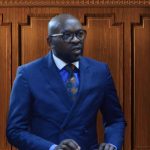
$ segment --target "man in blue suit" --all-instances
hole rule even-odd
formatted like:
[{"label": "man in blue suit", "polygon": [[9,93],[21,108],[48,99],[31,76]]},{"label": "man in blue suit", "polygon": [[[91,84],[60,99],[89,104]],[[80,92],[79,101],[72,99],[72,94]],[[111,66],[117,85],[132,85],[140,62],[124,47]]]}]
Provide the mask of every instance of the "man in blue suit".
[{"label": "man in blue suit", "polygon": [[[51,46],[51,51],[46,56],[27,64],[22,65],[18,69],[15,81],[14,82],[10,99],[10,106],[7,129],[7,137],[9,142],[21,150],[95,150],[121,150],[122,145],[124,138],[125,121],[117,96],[112,77],[107,64],[90,59],[82,56],[83,50],[84,40],[86,36],[86,33],[78,19],[71,15],[67,14],[60,14],[60,15],[53,17],[49,23],[48,28],[48,42]],[[96,124],[97,113],[100,109],[101,113],[102,111],[105,135],[105,143],[98,145],[97,137]]]}]

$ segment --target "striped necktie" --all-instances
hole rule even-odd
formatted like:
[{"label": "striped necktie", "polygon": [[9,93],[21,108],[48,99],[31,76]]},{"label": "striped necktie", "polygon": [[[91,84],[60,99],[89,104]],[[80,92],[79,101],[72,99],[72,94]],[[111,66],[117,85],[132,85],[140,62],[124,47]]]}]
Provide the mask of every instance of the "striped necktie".
[{"label": "striped necktie", "polygon": [[65,66],[65,68],[68,73],[68,77],[66,82],[66,86],[68,94],[72,96],[73,98],[75,96],[78,90],[78,87],[74,72],[76,71],[74,70],[78,69],[72,64],[69,64]]}]

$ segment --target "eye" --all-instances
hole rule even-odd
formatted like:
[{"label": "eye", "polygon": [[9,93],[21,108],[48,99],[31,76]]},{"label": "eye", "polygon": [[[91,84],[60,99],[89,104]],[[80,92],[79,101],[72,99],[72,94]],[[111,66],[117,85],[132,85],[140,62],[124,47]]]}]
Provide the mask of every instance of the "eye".
[{"label": "eye", "polygon": [[68,39],[72,37],[72,33],[68,32],[64,32],[66,33],[63,33],[63,39]]},{"label": "eye", "polygon": [[80,31],[76,34],[80,37],[82,37],[84,33],[83,31]]},{"label": "eye", "polygon": [[83,39],[85,35],[85,32],[81,30],[77,32],[77,37],[81,39]]}]

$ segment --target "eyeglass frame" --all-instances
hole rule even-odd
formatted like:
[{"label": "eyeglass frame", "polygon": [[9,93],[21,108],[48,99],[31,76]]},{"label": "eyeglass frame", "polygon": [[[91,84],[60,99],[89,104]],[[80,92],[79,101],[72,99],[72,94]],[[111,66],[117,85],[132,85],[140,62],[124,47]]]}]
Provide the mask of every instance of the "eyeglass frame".
[{"label": "eyeglass frame", "polygon": [[[69,43],[70,42],[71,42],[74,37],[75,36],[78,40],[83,41],[85,38],[87,33],[86,30],[82,29],[80,29],[74,32],[66,31],[61,32],[63,33],[59,33],[50,35],[48,36],[53,37],[62,36],[62,38],[64,41]],[[63,39],[63,36],[65,32],[72,33],[73,36],[72,37],[69,41]],[[77,32],[80,32],[78,31],[83,31],[85,35],[83,39],[80,39],[76,36]]]}]

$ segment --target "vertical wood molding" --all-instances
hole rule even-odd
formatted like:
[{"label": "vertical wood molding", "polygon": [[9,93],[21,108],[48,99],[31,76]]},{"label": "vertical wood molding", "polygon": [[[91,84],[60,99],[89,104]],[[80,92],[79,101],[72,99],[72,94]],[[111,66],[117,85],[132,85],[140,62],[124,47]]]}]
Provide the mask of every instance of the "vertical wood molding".
[{"label": "vertical wood molding", "polygon": [[[19,65],[26,63],[30,61],[38,58],[44,55],[48,52],[48,48],[46,38],[47,38],[47,29],[48,21],[54,16],[58,14],[39,14],[41,15],[33,14],[29,14],[27,18],[27,23],[23,23],[19,24],[19,44]],[[40,36],[41,38],[41,34],[43,34],[43,32],[46,33],[46,34],[41,40],[42,42],[40,43],[37,41]],[[46,27],[44,26],[42,26],[45,21],[46,23]],[[37,23],[41,23],[40,26],[37,25],[39,24]],[[29,39],[30,37],[30,42],[29,42],[28,38]],[[43,47],[39,46],[42,45],[43,45]],[[31,45],[34,44],[36,45]],[[38,49],[37,47],[38,44]],[[44,51],[43,49],[44,46]],[[39,27],[39,31],[38,28]]]},{"label": "vertical wood molding", "polygon": [[[123,105],[123,59],[123,36],[124,24],[121,22],[116,22],[115,19],[115,14],[105,14],[107,13],[99,14],[91,14],[87,13],[89,14],[84,14],[84,20],[83,24],[86,30],[90,32],[90,34],[96,32],[95,36],[93,35],[89,35],[90,39],[85,44],[85,48],[88,47],[89,50],[85,49],[85,55],[90,57],[93,56],[93,58],[99,60],[99,61],[103,61],[109,64],[111,71],[116,83],[115,84],[117,88],[118,95],[120,99],[120,102],[123,108]],[[90,24],[88,24],[93,22],[98,23],[99,23],[99,27],[95,28],[94,26],[97,26],[93,23],[90,27]],[[101,31],[103,32],[104,29],[105,33],[102,34],[104,35],[98,35],[100,31],[100,28],[104,28]],[[97,45],[99,42],[99,46],[98,44],[96,48],[94,45],[95,41],[96,40]],[[105,27],[100,23],[105,22]],[[91,42],[91,40],[92,38],[94,43]],[[115,46],[116,46],[116,48],[112,47]],[[99,39],[99,40],[96,39],[100,38]],[[115,40],[116,37],[116,42]]]},{"label": "vertical wood molding", "polygon": [[144,14],[140,16],[140,21],[141,22],[132,24],[131,30],[132,40],[132,91],[132,140],[132,148],[135,150],[142,150],[140,149],[149,150],[150,148],[149,140],[150,138],[150,134],[149,136],[150,131],[149,127],[150,123],[150,120],[148,116],[149,116],[150,112],[149,105],[150,107],[149,97],[149,93],[150,85],[149,87],[150,77],[149,61],[150,55],[150,51],[149,53],[150,45],[149,47],[150,39],[148,37],[150,33],[149,31],[150,29],[150,15],[148,14]]},{"label": "vertical wood molding", "polygon": [[3,23],[3,16],[4,15],[0,14],[0,149],[7,149],[11,148],[7,145],[6,134],[6,128],[7,116],[9,103],[9,99],[11,87],[11,24],[9,23]]}]

